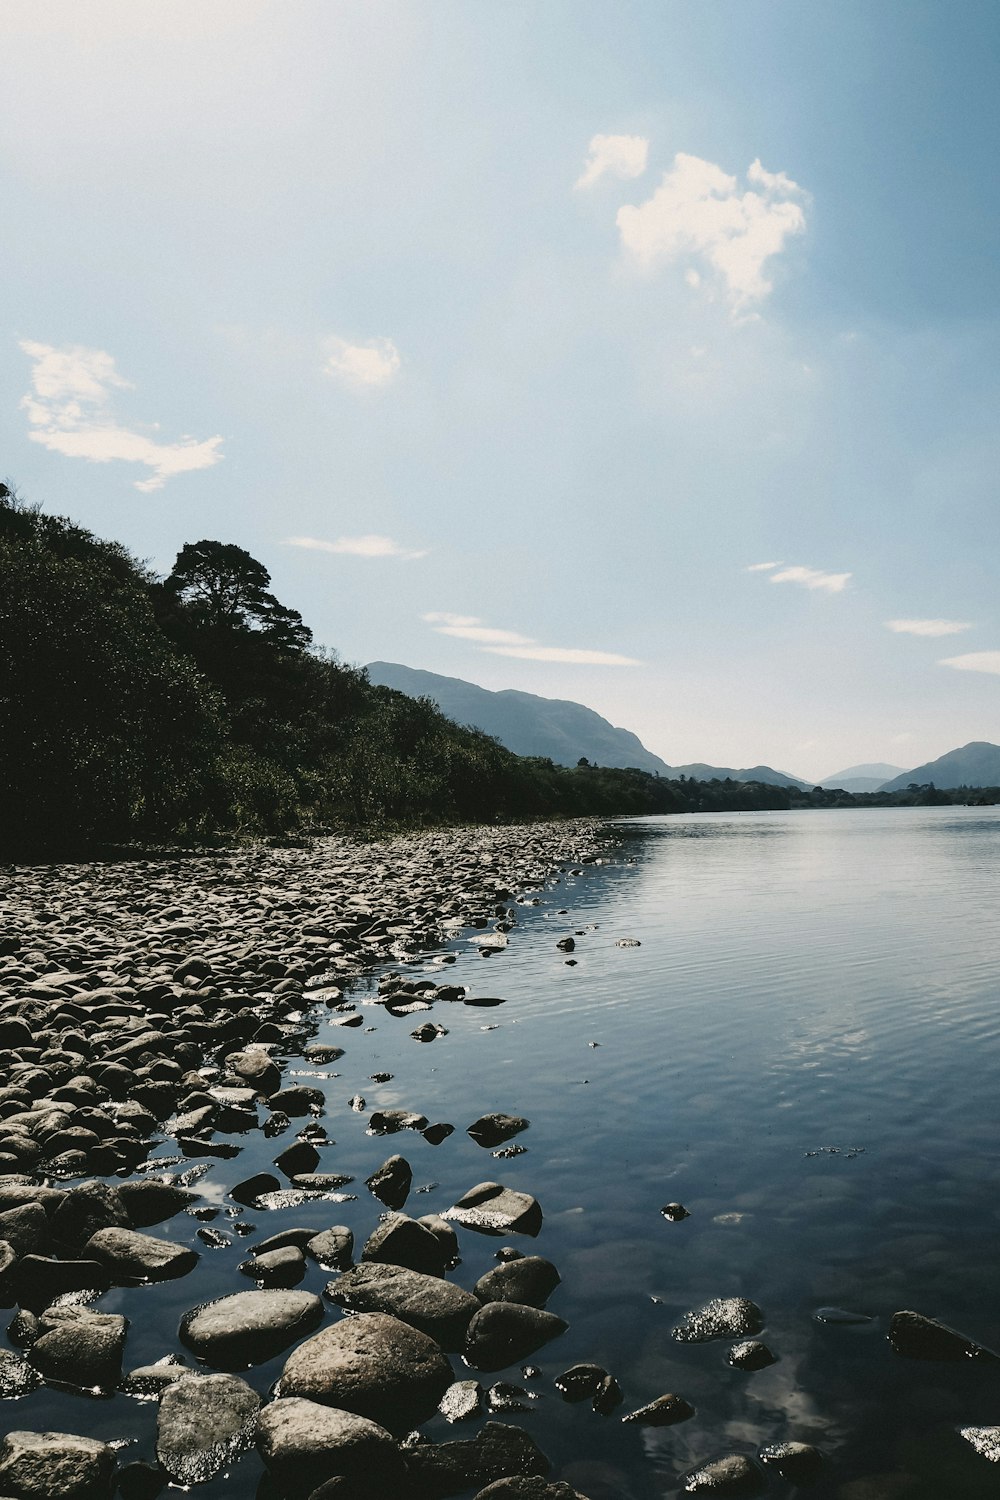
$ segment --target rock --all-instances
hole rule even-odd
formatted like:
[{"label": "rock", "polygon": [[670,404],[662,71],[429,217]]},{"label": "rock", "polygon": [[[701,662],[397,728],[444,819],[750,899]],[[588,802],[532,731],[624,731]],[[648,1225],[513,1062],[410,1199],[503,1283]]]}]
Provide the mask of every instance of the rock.
[{"label": "rock", "polygon": [[565,1482],[547,1482],[542,1476],[515,1476],[492,1482],[477,1493],[473,1500],[587,1500]]},{"label": "rock", "polygon": [[537,1200],[527,1194],[510,1189],[493,1182],[483,1182],[470,1189],[443,1217],[485,1234],[502,1235],[513,1232],[536,1236],[542,1225],[542,1212]]},{"label": "rock", "polygon": [[455,1229],[438,1214],[432,1213],[419,1216],[417,1222],[431,1232],[437,1240],[446,1258],[445,1269],[457,1266],[460,1262],[458,1239]]},{"label": "rock", "polygon": [[122,1183],[118,1192],[125,1208],[129,1226],[135,1228],[145,1228],[165,1221],[197,1201],[197,1194],[172,1182],[160,1182],[153,1180]]},{"label": "rock", "polygon": [[48,1241],[50,1233],[48,1216],[40,1203],[27,1203],[0,1213],[0,1240],[9,1243],[19,1255],[40,1251]]},{"label": "rock", "polygon": [[38,1388],[42,1383],[42,1378],[32,1365],[20,1356],[8,1350],[0,1349],[0,1399],[17,1399]]},{"label": "rock", "polygon": [[313,1113],[320,1113],[325,1106],[325,1097],[322,1090],[304,1085],[291,1085],[281,1089],[270,1098],[270,1106],[290,1117],[300,1117]]},{"label": "rock", "polygon": [[657,1398],[652,1402],[628,1414],[621,1419],[624,1422],[657,1427],[670,1425],[687,1420],[694,1415],[694,1408],[683,1398],[673,1393],[667,1393]]},{"label": "rock", "polygon": [[200,1305],[187,1313],[182,1320],[179,1331],[181,1340],[208,1363],[222,1369],[241,1369],[267,1361],[316,1328],[323,1319],[323,1306],[319,1297],[306,1291],[259,1290],[231,1294]]},{"label": "rock", "polygon": [[552,1314],[526,1305],[507,1302],[494,1302],[486,1305],[472,1318],[466,1334],[465,1358],[473,1368],[489,1372],[499,1370],[527,1356],[566,1330],[568,1323]]},{"label": "rock", "polygon": [[198,1252],[188,1247],[123,1228],[111,1227],[97,1231],[84,1246],[84,1255],[106,1266],[112,1280],[119,1285],[135,1281],[156,1282],[185,1276],[194,1268],[199,1258]]},{"label": "rock", "polygon": [[451,1367],[438,1345],[428,1336],[393,1317],[379,1312],[356,1315],[321,1331],[294,1350],[284,1366],[279,1389],[282,1396],[295,1396],[348,1410],[382,1423],[394,1431],[404,1431],[431,1416],[452,1378]]},{"label": "rock", "polygon": [[139,1461],[133,1461],[119,1469],[116,1476],[116,1493],[123,1500],[156,1500],[166,1486],[166,1477],[159,1467]]},{"label": "rock", "polygon": [[488,1421],[472,1440],[418,1446],[407,1451],[407,1467],[418,1494],[437,1500],[475,1488],[479,1489],[500,1479],[546,1474],[550,1466],[549,1461],[527,1432],[516,1426]]},{"label": "rock", "polygon": [[24,1500],[108,1500],[115,1461],[113,1450],[105,1443],[71,1434],[17,1430],[9,1433],[0,1444],[0,1491]]},{"label": "rock", "polygon": [[345,1270],[352,1264],[354,1241],[353,1232],[347,1226],[334,1226],[309,1237],[304,1247],[305,1253],[325,1269]]},{"label": "rock", "polygon": [[815,1321],[834,1324],[857,1325],[873,1322],[872,1316],[833,1306],[825,1306],[816,1310],[813,1316]]},{"label": "rock", "polygon": [[473,1290],[481,1302],[514,1302],[538,1308],[544,1307],[550,1295],[560,1283],[559,1273],[551,1262],[540,1256],[519,1256],[517,1259],[507,1262],[486,1273],[476,1283]]},{"label": "rock", "polygon": [[795,1485],[810,1483],[817,1475],[822,1464],[822,1456],[816,1448],[806,1443],[790,1441],[769,1445],[759,1450],[758,1459],[768,1468],[773,1468],[782,1478]]},{"label": "rock", "polygon": [[425,1131],[429,1123],[426,1116],[401,1109],[389,1109],[382,1111],[372,1111],[369,1117],[368,1132],[380,1136],[395,1133],[405,1129]]},{"label": "rock", "polygon": [[698,1309],[687,1314],[682,1322],[672,1330],[672,1337],[679,1342],[704,1342],[717,1338],[756,1334],[763,1327],[763,1316],[758,1306],[746,1298],[713,1299]]},{"label": "rock", "polygon": [[283,1397],[267,1405],[258,1420],[257,1445],[264,1462],[280,1489],[299,1495],[337,1477],[362,1483],[365,1490],[379,1486],[398,1488],[403,1479],[403,1460],[397,1442],[385,1428],[362,1416],[298,1397]]},{"label": "rock", "polygon": [[728,1496],[739,1496],[755,1494],[763,1488],[764,1482],[760,1470],[742,1455],[727,1455],[693,1470],[687,1477],[684,1486],[684,1493],[704,1493]]},{"label": "rock", "polygon": [[238,1268],[241,1273],[267,1287],[289,1287],[297,1285],[303,1278],[306,1268],[305,1258],[302,1250],[291,1245],[259,1253],[241,1263]]},{"label": "rock", "polygon": [[64,1306],[49,1308],[40,1319],[40,1336],[30,1347],[28,1358],[46,1380],[82,1388],[106,1390],[113,1389],[119,1383],[126,1338],[127,1319],[119,1315],[99,1313],[88,1308]]},{"label": "rock", "polygon": [[408,1162],[400,1155],[394,1155],[389,1158],[366,1180],[366,1184],[373,1195],[389,1208],[393,1210],[400,1210],[407,1199],[412,1183],[412,1170]]},{"label": "rock", "polygon": [[268,1053],[258,1048],[231,1053],[225,1060],[227,1068],[240,1079],[244,1081],[260,1096],[267,1098],[277,1093],[281,1086],[281,1070]]},{"label": "rock", "polygon": [[251,1208],[256,1207],[261,1195],[281,1190],[280,1180],[271,1173],[261,1172],[239,1182],[229,1190],[229,1196],[238,1203]]},{"label": "rock", "polygon": [[385,1312],[426,1334],[447,1351],[458,1351],[462,1346],[470,1319],[481,1309],[476,1297],[436,1276],[429,1276],[397,1265],[372,1263],[356,1266],[328,1284],[325,1294],[336,1304],[354,1312]]},{"label": "rock", "polygon": [[672,1202],[665,1205],[661,1208],[661,1213],[664,1218],[671,1222],[679,1222],[691,1216],[689,1212],[682,1204],[676,1202]]},{"label": "rock", "polygon": [[291,1179],[298,1175],[314,1172],[320,1161],[320,1156],[314,1145],[307,1141],[299,1140],[286,1147],[274,1160],[274,1165],[287,1177]]},{"label": "rock", "polygon": [[525,1118],[502,1113],[494,1113],[480,1117],[467,1128],[467,1133],[476,1143],[485,1148],[491,1148],[499,1145],[529,1127],[529,1121]]},{"label": "rock", "polygon": [[119,1388],[123,1393],[143,1398],[154,1396],[158,1397],[170,1385],[192,1374],[192,1371],[175,1356],[167,1356],[154,1364],[139,1366],[128,1372]]},{"label": "rock", "polygon": [[912,1359],[954,1362],[969,1359],[996,1361],[998,1355],[944,1324],[916,1312],[907,1310],[895,1313],[891,1320],[888,1338],[895,1353]]},{"label": "rock", "polygon": [[450,1422],[465,1421],[477,1416],[481,1413],[483,1400],[483,1390],[479,1382],[472,1380],[456,1381],[446,1390],[439,1404],[439,1412]]},{"label": "rock", "polygon": [[433,1146],[439,1145],[454,1132],[454,1127],[449,1123],[439,1122],[427,1126],[422,1132],[424,1139]]},{"label": "rock", "polygon": [[202,1483],[214,1476],[253,1441],[261,1398],[244,1381],[227,1374],[186,1374],[163,1389],[158,1408],[156,1453],[160,1463],[174,1481],[185,1486]]},{"label": "rock", "polygon": [[582,1363],[571,1367],[555,1378],[554,1384],[564,1400],[571,1403],[577,1403],[594,1397],[609,1373],[597,1364]]},{"label": "rock", "polygon": [[983,1426],[979,1427],[967,1426],[959,1429],[959,1435],[972,1446],[979,1455],[993,1463],[1000,1463],[1000,1426]]},{"label": "rock", "polygon": [[727,1358],[731,1366],[752,1371],[764,1368],[776,1362],[776,1357],[764,1342],[757,1340],[747,1340],[733,1345],[729,1351]]},{"label": "rock", "polygon": [[620,1387],[614,1376],[606,1374],[592,1400],[592,1407],[596,1414],[608,1416],[622,1404],[624,1398]]},{"label": "rock", "polygon": [[129,1218],[125,1202],[119,1190],[100,1183],[87,1183],[68,1192],[52,1214],[51,1227],[53,1233],[60,1241],[78,1251],[97,1230],[107,1227],[119,1227],[128,1224]]},{"label": "rock", "polygon": [[575,950],[575,940],[571,937],[567,937],[556,942],[556,946],[558,950],[565,952],[571,952]]},{"label": "rock", "polygon": [[399,1213],[389,1213],[374,1230],[362,1249],[362,1260],[400,1265],[429,1275],[442,1276],[448,1263],[445,1248],[439,1238],[428,1226]]}]

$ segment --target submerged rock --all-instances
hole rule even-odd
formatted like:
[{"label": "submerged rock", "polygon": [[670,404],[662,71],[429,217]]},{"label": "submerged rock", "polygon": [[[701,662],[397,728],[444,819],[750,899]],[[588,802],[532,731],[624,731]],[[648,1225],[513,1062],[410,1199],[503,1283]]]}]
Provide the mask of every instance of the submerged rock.
[{"label": "submerged rock", "polygon": [[763,1326],[763,1316],[759,1307],[747,1298],[737,1298],[714,1299],[686,1315],[682,1322],[672,1330],[672,1337],[679,1342],[705,1342],[713,1339],[756,1334]]},{"label": "submerged rock", "polygon": [[185,1486],[202,1483],[210,1479],[252,1442],[262,1398],[245,1382],[232,1375],[218,1374],[204,1375],[184,1372],[181,1378],[167,1384],[161,1395],[157,1418],[157,1458],[172,1480]]},{"label": "submerged rock", "polygon": [[488,1372],[497,1371],[529,1355],[566,1330],[568,1323],[553,1314],[525,1305],[508,1302],[494,1302],[486,1305],[472,1318],[467,1331],[464,1357],[473,1368]]},{"label": "submerged rock", "polygon": [[694,1414],[694,1408],[682,1397],[673,1393],[667,1393],[621,1418],[623,1422],[656,1427],[672,1425],[690,1419]]},{"label": "submerged rock", "polygon": [[725,1456],[699,1467],[687,1476],[684,1486],[684,1493],[736,1496],[756,1494],[764,1487],[764,1481],[760,1470],[744,1456],[734,1454]]},{"label": "submerged rock", "polygon": [[895,1353],[911,1359],[954,1362],[971,1359],[995,1362],[1000,1356],[946,1325],[914,1311],[905,1310],[894,1314],[891,1321],[888,1338]]},{"label": "submerged rock", "polygon": [[822,1456],[814,1446],[802,1442],[790,1441],[769,1445],[759,1450],[758,1457],[761,1463],[774,1470],[784,1479],[794,1484],[810,1483],[816,1476],[822,1465]]}]

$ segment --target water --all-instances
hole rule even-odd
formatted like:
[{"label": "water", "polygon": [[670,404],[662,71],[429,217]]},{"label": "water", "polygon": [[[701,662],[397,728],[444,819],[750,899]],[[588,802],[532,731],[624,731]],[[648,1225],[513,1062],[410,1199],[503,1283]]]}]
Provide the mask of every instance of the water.
[{"label": "water", "polygon": [[[328,1069],[326,1124],[337,1145],[324,1150],[320,1170],[354,1172],[356,1201],[250,1214],[262,1237],[290,1224],[348,1223],[361,1244],[380,1213],[363,1179],[396,1150],[414,1166],[408,1213],[443,1211],[472,1184],[490,1177],[538,1196],[546,1219],[537,1241],[512,1241],[555,1261],[563,1281],[548,1303],[571,1327],[531,1359],[540,1377],[500,1372],[535,1394],[528,1411],[501,1417],[524,1424],[553,1460],[553,1472],[595,1499],[673,1495],[696,1463],[790,1439],[816,1443],[826,1460],[812,1495],[847,1500],[996,1496],[1000,1473],[958,1437],[959,1426],[1000,1424],[1000,1366],[917,1364],[894,1355],[885,1337],[892,1312],[912,1307],[1000,1349],[996,1246],[1000,1224],[1000,904],[996,901],[1000,811],[944,808],[719,815],[638,820],[621,825],[614,863],[567,876],[520,907],[509,947],[486,957],[464,937],[446,977],[506,1000],[498,1009],[438,1004],[432,1015],[450,1034],[425,1046],[409,1036],[425,1015],[394,1019],[372,1005],[365,984],[354,995],[373,1030],[332,1028],[323,1014],[317,1035],[346,1049]],[[98,1305],[130,1316],[128,1367],[175,1350],[178,1317],[199,1300],[252,1285],[235,1271],[251,1240],[215,1252],[198,1245],[195,1222],[182,1214],[156,1232],[204,1250],[196,1272],[166,1287],[112,1292]],[[138,1439],[121,1457],[153,1457],[155,1407],[120,1395],[104,1401],[44,1390],[0,1409],[1,1428],[34,1427]],[[762,1307],[774,1365],[754,1373],[728,1367],[728,1341],[682,1345],[670,1333],[686,1312],[717,1296],[748,1296]],[[578,1360],[598,1361],[618,1378],[626,1403],[610,1418],[560,1401],[553,1378]],[[497,1161],[464,1133],[478,1114],[494,1109],[528,1116],[524,1154]],[[456,1132],[436,1148],[411,1131],[383,1139],[366,1135],[367,1112],[396,1105],[453,1123]],[[214,1163],[198,1189],[225,1205],[225,1185],[266,1165],[291,1138],[249,1137],[237,1163]],[[619,1416],[671,1390],[696,1408],[692,1420],[660,1431],[621,1423]],[[209,1500],[253,1495],[261,1468],[253,1454],[199,1490]],[[469,1286],[493,1264],[498,1241],[463,1232],[458,1284]],[[816,1310],[834,1304],[871,1320],[851,1325],[817,1322]],[[423,1430],[439,1441],[471,1436],[471,1430],[436,1419]],[[282,1369],[283,1356],[245,1376],[264,1393]],[[691,1217],[672,1224],[659,1211],[669,1201],[683,1202]],[[320,1291],[328,1276],[312,1267],[303,1286]],[[555,943],[575,934],[573,965]],[[792,1493],[769,1474],[768,1493]],[[347,1106],[360,1092],[368,1111]]]}]

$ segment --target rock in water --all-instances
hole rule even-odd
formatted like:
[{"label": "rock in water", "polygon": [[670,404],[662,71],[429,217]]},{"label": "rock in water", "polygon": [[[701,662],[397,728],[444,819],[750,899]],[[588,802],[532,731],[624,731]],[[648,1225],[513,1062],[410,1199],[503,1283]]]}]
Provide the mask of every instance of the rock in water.
[{"label": "rock in water", "polygon": [[497,1371],[529,1355],[566,1330],[568,1326],[564,1320],[540,1309],[510,1302],[494,1302],[486,1305],[471,1319],[466,1336],[465,1358],[473,1368],[488,1372]]},{"label": "rock in water", "polygon": [[1000,1427],[994,1426],[984,1427],[966,1427],[959,1429],[959,1435],[972,1446],[975,1451],[990,1462],[1000,1463]]},{"label": "rock in water", "polygon": [[166,1386],[160,1399],[157,1421],[157,1459],[173,1480],[182,1485],[199,1484],[210,1479],[252,1442],[261,1401],[259,1396],[242,1380],[227,1374],[185,1374],[182,1378]]},{"label": "rock in water", "polygon": [[436,1496],[448,1496],[484,1486],[500,1479],[547,1474],[550,1462],[526,1431],[516,1426],[488,1421],[472,1440],[420,1445],[408,1451],[407,1466],[418,1493]]},{"label": "rock in water", "polygon": [[713,1300],[686,1315],[682,1322],[672,1330],[672,1337],[679,1342],[705,1342],[713,1339],[756,1334],[763,1328],[763,1316],[758,1306],[747,1299],[737,1297]]},{"label": "rock in water", "polygon": [[621,1420],[626,1423],[634,1423],[651,1426],[666,1426],[687,1420],[694,1415],[694,1408],[683,1398],[673,1393],[666,1393],[648,1404],[624,1416]]},{"label": "rock in water", "polygon": [[888,1337],[894,1352],[907,1358],[951,1362],[969,1359],[995,1361],[999,1357],[994,1352],[978,1344],[944,1324],[913,1311],[905,1310],[893,1314]]},{"label": "rock in water", "polygon": [[188,1247],[124,1228],[108,1227],[93,1234],[84,1247],[83,1254],[106,1266],[111,1277],[115,1282],[140,1281],[155,1282],[184,1276],[193,1269],[199,1258],[198,1253]]},{"label": "rock in water", "polygon": [[396,1441],[386,1429],[359,1415],[300,1398],[288,1397],[271,1402],[262,1412],[258,1423],[257,1446],[264,1462],[280,1489],[299,1495],[338,1477],[363,1483],[363,1487],[398,1486],[403,1478],[403,1459]]},{"label": "rock in water", "polygon": [[447,1250],[440,1239],[428,1226],[401,1213],[389,1213],[370,1235],[362,1250],[362,1261],[402,1265],[425,1274],[442,1276],[448,1263]]},{"label": "rock in water", "polygon": [[560,1282],[559,1272],[551,1262],[540,1256],[520,1256],[484,1274],[475,1284],[474,1293],[481,1302],[515,1302],[541,1309]]},{"label": "rock in water", "polygon": [[266,1361],[315,1329],[323,1319],[323,1306],[319,1297],[306,1291],[262,1290],[234,1293],[201,1305],[186,1313],[178,1330],[182,1341],[210,1364],[222,1369],[241,1369]]},{"label": "rock in water", "polygon": [[525,1118],[502,1113],[494,1113],[479,1117],[467,1130],[467,1134],[482,1147],[488,1149],[499,1145],[528,1128],[530,1122]]},{"label": "rock in water", "polygon": [[764,1482],[761,1473],[748,1459],[741,1455],[727,1455],[700,1467],[689,1474],[684,1485],[685,1493],[739,1496],[756,1494],[763,1488]]},{"label": "rock in water", "polygon": [[0,1491],[32,1500],[105,1500],[110,1493],[115,1459],[112,1449],[105,1443],[70,1434],[18,1430],[9,1433],[0,1444]]},{"label": "rock in water", "polygon": [[365,1416],[395,1431],[405,1431],[431,1416],[452,1379],[452,1370],[440,1347],[426,1335],[387,1314],[373,1313],[356,1315],[321,1331],[294,1350],[285,1364],[279,1386],[281,1397],[297,1396]]},{"label": "rock in water", "polygon": [[408,1162],[401,1155],[394,1155],[386,1160],[365,1182],[372,1194],[391,1210],[397,1211],[403,1207],[412,1185],[412,1170]]},{"label": "rock in water", "polygon": [[482,1182],[471,1189],[443,1216],[463,1226],[485,1234],[502,1235],[513,1232],[536,1236],[542,1225],[542,1212],[537,1200],[527,1194],[510,1189],[494,1182]]},{"label": "rock in water", "polygon": [[126,1336],[127,1320],[119,1315],[97,1313],[87,1308],[65,1306],[51,1308],[40,1317],[41,1336],[30,1347],[29,1359],[46,1380],[96,1390],[114,1389],[120,1379]]},{"label": "rock in water", "polygon": [[776,1362],[776,1357],[766,1345],[759,1340],[746,1340],[733,1345],[727,1355],[728,1363],[734,1367],[754,1371],[764,1368]]},{"label": "rock in water", "polygon": [[393,1316],[426,1334],[446,1350],[455,1351],[461,1349],[469,1322],[480,1309],[480,1302],[476,1297],[439,1277],[429,1276],[395,1265],[373,1263],[356,1266],[328,1284],[326,1295],[336,1304],[354,1312],[382,1312]]},{"label": "rock in water", "polygon": [[757,1455],[763,1465],[773,1469],[784,1479],[794,1484],[808,1483],[815,1478],[822,1464],[821,1454],[814,1446],[800,1442],[791,1441],[763,1447]]}]

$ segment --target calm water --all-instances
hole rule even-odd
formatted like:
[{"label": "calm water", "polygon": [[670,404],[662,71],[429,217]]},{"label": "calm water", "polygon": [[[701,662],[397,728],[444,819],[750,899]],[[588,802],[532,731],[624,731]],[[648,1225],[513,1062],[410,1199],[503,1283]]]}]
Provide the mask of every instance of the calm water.
[{"label": "calm water", "polygon": [[[536,1355],[530,1410],[509,1417],[532,1430],[562,1476],[595,1499],[673,1495],[695,1463],[790,1438],[816,1443],[827,1462],[811,1494],[847,1500],[997,1496],[1000,1473],[957,1437],[958,1426],[1000,1424],[1000,1367],[909,1363],[891,1353],[885,1334],[893,1311],[913,1307],[1000,1348],[997,1246],[1000,1227],[1000,809],[940,809],[716,815],[624,823],[614,863],[564,878],[521,907],[509,948],[486,958],[463,937],[447,976],[507,1002],[495,1010],[440,1004],[432,1015],[450,1034],[427,1046],[409,1038],[418,1020],[365,1010],[372,1032],[318,1029],[347,1049],[327,1087],[330,1147],[320,1169],[355,1172],[357,1201],[251,1215],[262,1236],[291,1224],[349,1223],[361,1243],[379,1216],[363,1180],[393,1150],[406,1155],[415,1171],[408,1212],[442,1211],[475,1182],[491,1177],[536,1194],[546,1217],[538,1241],[515,1241],[554,1260],[563,1278],[548,1307],[570,1321],[569,1332]],[[132,1318],[126,1364],[133,1366],[173,1350],[179,1314],[206,1297],[251,1286],[235,1271],[249,1241],[205,1253],[195,1274],[166,1288],[114,1291],[98,1305]],[[105,1401],[44,1391],[0,1410],[1,1428],[44,1427],[139,1440],[123,1457],[152,1457],[156,1409],[121,1396]],[[681,1346],[669,1334],[685,1311],[714,1296],[746,1295],[762,1306],[775,1365],[754,1374],[728,1367],[726,1342]],[[627,1403],[610,1419],[560,1401],[552,1378],[576,1360],[596,1360],[616,1374]],[[361,1092],[370,1107],[404,1106],[455,1124],[457,1132],[436,1149],[413,1133],[375,1139],[346,1101]],[[528,1116],[524,1155],[497,1162],[463,1133],[479,1112],[498,1109]],[[697,1408],[691,1421],[662,1431],[621,1425],[619,1415],[672,1390]],[[200,1189],[224,1204],[226,1184],[267,1163],[282,1145],[255,1135],[235,1163],[214,1163]],[[199,1491],[212,1500],[254,1494],[261,1466],[253,1455]],[[492,1264],[497,1242],[462,1231],[463,1260],[453,1279],[468,1287]],[[816,1322],[816,1309],[833,1303],[872,1319],[854,1327]],[[181,1215],[156,1232],[195,1243],[196,1222]],[[246,1375],[263,1392],[281,1371],[281,1358]],[[424,1429],[439,1440],[471,1435],[440,1420]],[[680,1199],[691,1217],[669,1224],[659,1210]],[[574,965],[554,945],[575,933]],[[328,1277],[313,1267],[304,1285],[319,1291]],[[792,1493],[770,1476],[769,1493]]]}]

